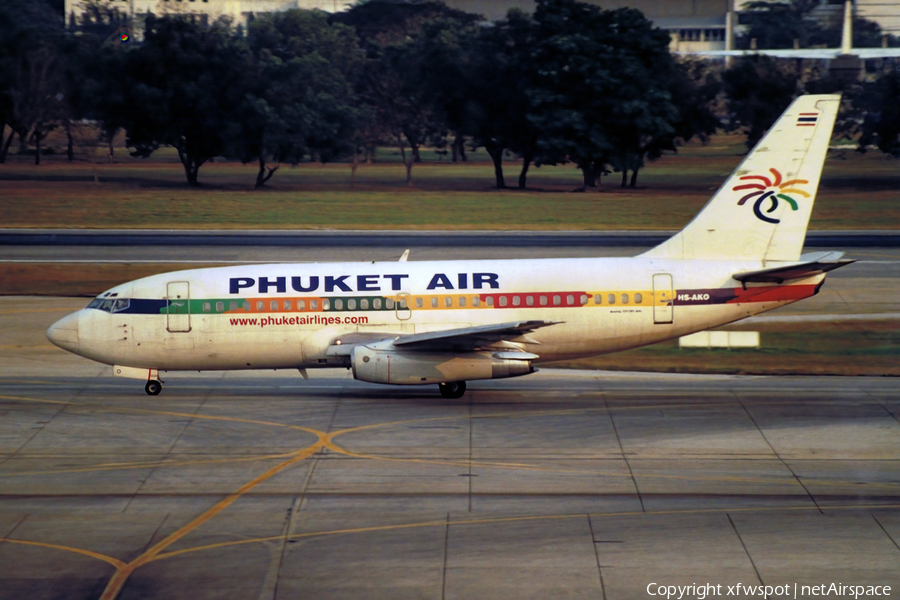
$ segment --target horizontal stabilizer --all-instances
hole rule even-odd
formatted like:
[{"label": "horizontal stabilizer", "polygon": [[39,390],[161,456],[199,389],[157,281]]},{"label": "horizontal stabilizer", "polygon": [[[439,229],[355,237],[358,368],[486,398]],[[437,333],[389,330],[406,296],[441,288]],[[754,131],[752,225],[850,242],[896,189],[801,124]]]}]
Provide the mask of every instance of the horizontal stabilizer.
[{"label": "horizontal stabilizer", "polygon": [[782,283],[789,280],[804,278],[828,272],[855,262],[851,259],[841,259],[844,253],[836,252],[811,253],[800,257],[802,262],[764,269],[738,273],[732,276],[735,280],[745,283],[751,282]]}]

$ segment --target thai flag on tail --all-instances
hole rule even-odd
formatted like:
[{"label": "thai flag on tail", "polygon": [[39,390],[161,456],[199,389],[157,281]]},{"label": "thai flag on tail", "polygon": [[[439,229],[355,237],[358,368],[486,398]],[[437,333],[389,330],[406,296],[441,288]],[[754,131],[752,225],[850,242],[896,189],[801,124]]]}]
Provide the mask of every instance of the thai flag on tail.
[{"label": "thai flag on tail", "polygon": [[807,113],[800,113],[798,119],[797,126],[815,126],[819,113],[805,112]]}]

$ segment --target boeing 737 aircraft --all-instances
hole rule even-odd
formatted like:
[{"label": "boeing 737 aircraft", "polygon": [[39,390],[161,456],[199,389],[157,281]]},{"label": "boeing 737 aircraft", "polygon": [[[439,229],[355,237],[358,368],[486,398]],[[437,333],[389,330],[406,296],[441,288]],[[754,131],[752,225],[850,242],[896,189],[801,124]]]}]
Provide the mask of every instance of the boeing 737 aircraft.
[{"label": "boeing 737 aircraft", "polygon": [[542,362],[590,356],[647,345],[736,321],[816,295],[828,271],[850,263],[837,253],[800,254],[840,101],[838,95],[808,95],[796,99],[692,222],[666,242],[634,258],[613,258],[279,264],[188,270],[147,277],[111,288],[82,309],[51,325],[46,335],[56,346],[111,366],[116,375],[145,380],[148,395],[161,392],[160,371],[299,368],[346,367],[358,381],[408,385],[437,384],[443,397],[458,398],[466,391],[466,381],[528,375]]}]

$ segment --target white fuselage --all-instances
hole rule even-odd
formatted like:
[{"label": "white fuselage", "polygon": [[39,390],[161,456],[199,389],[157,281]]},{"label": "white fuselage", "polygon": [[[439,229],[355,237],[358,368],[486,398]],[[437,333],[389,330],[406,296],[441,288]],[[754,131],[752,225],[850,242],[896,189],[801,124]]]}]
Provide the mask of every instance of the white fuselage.
[{"label": "white fuselage", "polygon": [[244,266],[182,271],[144,278],[114,288],[93,302],[99,307],[80,310],[55,326],[63,333],[54,342],[83,356],[104,363],[144,369],[173,370],[214,370],[327,367],[347,365],[328,351],[342,334],[403,335],[517,321],[538,320],[555,323],[494,346],[536,354],[535,363],[601,354],[646,345],[738,320],[814,295],[824,274],[785,284],[748,284],[746,290],[731,274],[761,268],[761,261],[669,260],[638,258],[598,258],[593,259],[285,264]]}]

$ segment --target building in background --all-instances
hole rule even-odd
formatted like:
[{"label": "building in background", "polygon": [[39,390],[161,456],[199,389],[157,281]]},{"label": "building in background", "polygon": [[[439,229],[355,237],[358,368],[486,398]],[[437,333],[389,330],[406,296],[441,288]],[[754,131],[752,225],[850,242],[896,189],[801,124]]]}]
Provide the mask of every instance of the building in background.
[{"label": "building in background", "polygon": [[[599,5],[606,9],[633,8],[640,10],[657,26],[670,33],[672,51],[685,52],[733,50],[734,28],[737,24],[736,12],[740,12],[751,0],[584,0],[589,3]],[[315,9],[331,12],[346,10],[356,0],[87,0],[118,7],[129,16],[138,28],[143,15],[173,13],[195,15],[203,21],[211,21],[223,15],[231,18],[234,23],[246,26],[251,20],[272,12],[282,11],[294,8]],[[900,0],[855,0],[855,15],[878,22],[885,32],[900,35]],[[534,0],[444,0],[448,6],[481,15],[490,20],[502,19],[510,8],[518,8],[526,12],[534,11]],[[813,12],[813,17],[825,24],[839,23],[843,15],[844,0],[819,0],[820,4]],[[66,19],[68,24],[81,13],[81,7],[86,0],[65,0]]]}]

